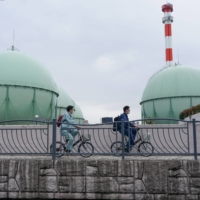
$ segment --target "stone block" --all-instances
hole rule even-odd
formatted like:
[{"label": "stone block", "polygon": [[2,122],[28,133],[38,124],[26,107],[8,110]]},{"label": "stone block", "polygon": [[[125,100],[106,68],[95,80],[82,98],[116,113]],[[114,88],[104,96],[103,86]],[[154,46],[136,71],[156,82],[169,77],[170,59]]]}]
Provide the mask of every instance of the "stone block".
[{"label": "stone block", "polygon": [[86,193],[85,195],[85,199],[102,199],[102,194],[96,193]]},{"label": "stone block", "polygon": [[154,196],[150,194],[136,194],[135,197],[136,200],[154,200]]},{"label": "stone block", "polygon": [[26,160],[28,161],[20,161],[19,166],[19,171],[17,172],[16,179],[17,182],[21,191],[24,192],[33,192],[38,191],[39,173],[38,161]]},{"label": "stone block", "polygon": [[86,163],[87,166],[98,167],[98,161],[96,160],[87,160]]},{"label": "stone block", "polygon": [[18,165],[19,161],[11,160],[10,159],[9,166],[9,178],[15,178],[17,173],[18,167]]},{"label": "stone block", "polygon": [[169,171],[170,170],[175,171],[181,169],[181,165],[182,165],[181,161],[171,160],[172,161],[167,161],[167,166]]},{"label": "stone block", "polygon": [[54,199],[54,193],[48,193],[50,192],[46,193],[41,193],[40,191],[39,196],[39,198],[42,199]]},{"label": "stone block", "polygon": [[50,160],[41,160],[39,163],[39,168],[42,169],[50,169],[55,168],[53,166],[53,162]]},{"label": "stone block", "polygon": [[8,195],[10,199],[19,199],[17,198],[22,199],[38,199],[38,192],[21,192],[23,193],[15,192],[9,192]]},{"label": "stone block", "polygon": [[7,199],[8,197],[7,192],[0,192],[0,199]]},{"label": "stone block", "polygon": [[187,178],[182,178],[182,177],[180,178],[169,178],[168,183],[168,192],[171,194],[188,194],[188,183]]},{"label": "stone block", "polygon": [[111,177],[113,176],[117,176],[118,172],[118,161],[114,161],[106,160],[104,161],[102,160],[98,162],[99,166],[99,175],[102,176],[107,176]]},{"label": "stone block", "polygon": [[7,191],[7,182],[5,183],[0,183],[0,191],[5,192]]},{"label": "stone block", "polygon": [[146,193],[146,189],[144,185],[142,180],[135,180],[135,193]]},{"label": "stone block", "polygon": [[0,176],[0,183],[4,183],[9,181],[8,180],[7,176]]},{"label": "stone block", "polygon": [[44,192],[56,192],[57,190],[57,180],[56,176],[40,176],[40,181],[39,185],[40,183],[39,191]]},{"label": "stone block", "polygon": [[133,161],[129,161],[119,160],[118,163],[118,176],[128,177],[133,176],[134,176],[134,163]]},{"label": "stone block", "polygon": [[200,194],[200,178],[190,178],[189,183],[189,189],[191,194]]},{"label": "stone block", "polygon": [[168,196],[164,194],[155,194],[154,197],[155,200],[168,200]]},{"label": "stone block", "polygon": [[59,182],[58,184],[59,188],[59,192],[77,192],[75,193],[81,192],[79,193],[85,192],[85,177],[59,177]]},{"label": "stone block", "polygon": [[198,195],[186,195],[186,200],[198,200]]},{"label": "stone block", "polygon": [[142,161],[135,161],[134,165],[135,167],[135,178],[138,179],[142,179],[142,177],[144,169],[144,162]]},{"label": "stone block", "polygon": [[168,172],[167,167],[165,161],[145,161],[144,164],[144,170],[142,178],[144,184],[148,193],[158,194],[162,194],[167,193],[167,178]]},{"label": "stone block", "polygon": [[200,177],[200,162],[198,161],[187,161],[187,170],[188,174],[192,177]]},{"label": "stone block", "polygon": [[112,177],[86,177],[86,192],[91,193],[99,192],[102,193],[110,193],[108,192],[117,193],[119,190],[119,186],[116,180]]},{"label": "stone block", "polygon": [[55,168],[57,172],[60,176],[85,176],[86,172],[86,161],[84,160],[60,160],[56,163]]},{"label": "stone block", "polygon": [[17,183],[15,179],[14,178],[10,178],[8,184],[8,191],[12,192],[16,192],[19,191],[19,188]]},{"label": "stone block", "polygon": [[125,200],[129,199],[133,200],[134,198],[134,194],[102,194],[102,199],[110,199],[108,200],[113,199],[120,199],[124,200],[127,199]]},{"label": "stone block", "polygon": [[97,193],[55,193],[55,199],[102,199],[102,195]]},{"label": "stone block", "polygon": [[180,170],[170,170],[169,173],[169,177],[187,177],[187,176],[186,172],[182,169],[178,169]]},{"label": "stone block", "polygon": [[8,176],[9,168],[9,160],[0,160],[0,176]]},{"label": "stone block", "polygon": [[57,174],[55,170],[56,169],[40,169],[40,176],[56,176]]},{"label": "stone block", "polygon": [[169,200],[186,200],[185,195],[169,195]]},{"label": "stone block", "polygon": [[122,193],[133,193],[134,191],[134,179],[130,177],[120,177],[116,178],[116,180],[119,186],[119,192]]},{"label": "stone block", "polygon": [[89,176],[98,176],[98,167],[88,166],[86,168],[86,175]]}]

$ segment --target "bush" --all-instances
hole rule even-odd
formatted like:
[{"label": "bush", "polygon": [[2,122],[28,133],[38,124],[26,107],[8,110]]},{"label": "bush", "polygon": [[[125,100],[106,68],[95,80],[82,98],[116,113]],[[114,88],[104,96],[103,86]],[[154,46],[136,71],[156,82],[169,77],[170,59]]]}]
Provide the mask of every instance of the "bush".
[{"label": "bush", "polygon": [[179,115],[179,119],[183,119],[190,116],[191,115],[195,114],[200,113],[200,104],[199,104],[195,106],[193,106],[190,108],[183,110]]},{"label": "bush", "polygon": [[150,119],[145,121],[147,125],[148,124],[154,124],[154,120],[153,120],[149,117],[147,118]]}]

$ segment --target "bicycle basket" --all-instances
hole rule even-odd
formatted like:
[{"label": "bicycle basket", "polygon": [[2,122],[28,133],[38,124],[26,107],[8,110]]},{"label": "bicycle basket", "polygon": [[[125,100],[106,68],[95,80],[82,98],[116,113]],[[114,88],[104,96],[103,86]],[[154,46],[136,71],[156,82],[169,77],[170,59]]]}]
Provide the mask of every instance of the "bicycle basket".
[{"label": "bicycle basket", "polygon": [[82,139],[84,142],[92,140],[91,139],[91,135],[89,133],[87,137],[83,135],[82,134]]}]

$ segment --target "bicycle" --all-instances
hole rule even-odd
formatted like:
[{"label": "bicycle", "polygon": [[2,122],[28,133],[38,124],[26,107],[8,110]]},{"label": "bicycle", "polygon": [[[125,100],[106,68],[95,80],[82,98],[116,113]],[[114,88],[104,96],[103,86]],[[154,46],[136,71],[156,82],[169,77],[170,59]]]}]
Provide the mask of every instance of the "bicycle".
[{"label": "bicycle", "polygon": [[[78,148],[78,150],[79,154],[83,157],[89,157],[93,154],[94,150],[94,149],[93,145],[89,142],[87,142],[91,140],[91,136],[89,134],[89,138],[85,137],[85,136],[80,134],[80,131],[79,133],[79,138],[73,145],[73,147],[77,145],[77,144],[81,142],[81,143]],[[65,139],[65,143],[64,143],[60,141],[56,141],[56,156],[59,157],[63,156],[66,151],[66,147],[65,147],[69,140],[67,139]],[[52,154],[53,150],[53,144],[51,144],[50,147],[50,151]],[[66,153],[69,154],[71,153]]]},{"label": "bicycle", "polygon": [[[147,133],[147,135],[143,140],[142,137],[139,132],[138,130],[139,139],[134,142],[134,147],[137,148],[138,151],[142,156],[147,157],[153,154],[154,148],[151,143],[146,141],[147,140],[149,140],[150,134],[151,133]],[[111,151],[114,155],[119,156],[123,155],[122,154],[122,142],[118,141],[113,143],[112,143],[111,147]],[[125,136],[125,141],[126,141],[124,145],[124,148],[127,142],[127,138]],[[138,143],[140,142],[140,143],[137,147],[136,144]],[[131,149],[130,150],[131,152]]]}]

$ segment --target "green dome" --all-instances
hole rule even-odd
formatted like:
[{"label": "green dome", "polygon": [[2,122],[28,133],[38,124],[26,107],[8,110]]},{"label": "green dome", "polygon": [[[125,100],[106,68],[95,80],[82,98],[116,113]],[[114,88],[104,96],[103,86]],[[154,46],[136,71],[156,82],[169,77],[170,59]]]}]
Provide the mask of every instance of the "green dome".
[{"label": "green dome", "polygon": [[181,111],[192,106],[200,103],[200,87],[199,89],[200,81],[200,70],[193,68],[185,66],[181,65],[177,66],[165,68],[154,75],[150,79],[147,84],[143,93],[141,102],[142,108],[142,118],[148,118],[146,117],[157,118],[174,118],[179,119],[179,115]]},{"label": "green dome", "polygon": [[154,99],[169,97],[186,96],[200,96],[200,89],[196,86],[200,85],[200,70],[193,68],[185,66],[176,66],[172,67],[169,67],[164,69],[156,74],[151,78],[147,84],[142,97],[142,102]]},{"label": "green dome", "polygon": [[76,123],[78,124],[82,124],[84,123],[84,119],[83,114],[80,108],[71,98],[67,93],[62,87],[58,87],[59,92],[59,96],[57,100],[57,118],[61,115],[62,115],[66,112],[66,108],[69,104],[70,105],[74,106],[75,110],[74,115],[73,113],[73,117]]},{"label": "green dome", "polygon": [[9,51],[0,53],[0,115],[0,121],[8,120],[23,119],[34,119],[37,114],[41,119],[45,120],[49,120],[55,117],[55,107],[57,96],[58,96],[57,87],[52,77],[46,68],[38,62],[28,56],[16,51]]},{"label": "green dome", "polygon": [[70,105],[74,106],[74,103],[71,98],[63,88],[58,86],[59,93],[59,97],[57,99],[57,118],[61,115],[62,115],[66,112],[66,108],[69,104]]},{"label": "green dome", "polygon": [[84,117],[82,111],[79,106],[75,103],[75,111],[73,115],[73,117],[75,120],[77,124],[83,124],[84,122]]},{"label": "green dome", "polygon": [[38,62],[30,57],[19,52],[15,51],[9,51],[1,53],[0,54],[0,85],[9,85],[24,86],[38,88],[48,90],[56,93],[57,95],[57,87],[52,77],[46,68]]}]

